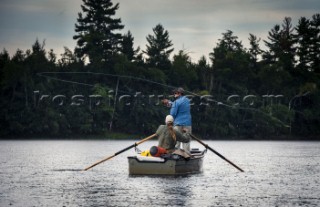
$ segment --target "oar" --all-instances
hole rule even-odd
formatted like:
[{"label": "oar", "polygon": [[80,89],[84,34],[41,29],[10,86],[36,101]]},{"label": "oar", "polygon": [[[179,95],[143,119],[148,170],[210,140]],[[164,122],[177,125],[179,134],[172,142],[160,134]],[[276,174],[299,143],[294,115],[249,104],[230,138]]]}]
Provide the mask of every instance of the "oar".
[{"label": "oar", "polygon": [[206,148],[208,149],[217,155],[221,158],[223,159],[233,166],[239,170],[239,171],[244,172],[241,168],[236,165],[222,155],[216,151],[206,144],[204,143],[198,138],[191,134],[190,135],[190,136],[201,144]]},{"label": "oar", "polygon": [[146,138],[141,140],[140,141],[133,144],[128,147],[121,150],[117,152],[113,155],[103,159],[99,161],[84,169],[84,171],[86,171],[101,163],[106,161],[130,149],[150,139],[151,139],[157,135],[155,134],[153,134]]}]

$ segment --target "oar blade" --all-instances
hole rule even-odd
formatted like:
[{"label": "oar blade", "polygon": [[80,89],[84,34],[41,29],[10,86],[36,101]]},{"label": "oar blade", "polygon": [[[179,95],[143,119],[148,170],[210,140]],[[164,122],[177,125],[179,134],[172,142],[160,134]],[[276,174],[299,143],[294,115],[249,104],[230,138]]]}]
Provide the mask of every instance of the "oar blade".
[{"label": "oar blade", "polygon": [[95,163],[90,166],[86,167],[83,171],[86,171],[96,166],[97,165],[102,163],[122,153],[142,143],[146,141],[151,139],[157,135],[155,134],[153,134],[146,138],[141,140],[140,141],[133,144],[117,152],[111,156],[110,156],[99,161]]}]

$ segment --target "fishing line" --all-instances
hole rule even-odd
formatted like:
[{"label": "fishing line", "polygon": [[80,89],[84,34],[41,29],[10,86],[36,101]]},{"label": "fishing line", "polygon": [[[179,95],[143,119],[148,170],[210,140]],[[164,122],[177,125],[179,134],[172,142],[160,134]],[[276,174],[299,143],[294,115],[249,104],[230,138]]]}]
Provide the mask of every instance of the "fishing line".
[{"label": "fishing line", "polygon": [[[47,78],[48,79],[56,80],[57,81],[69,83],[74,84],[87,86],[91,87],[95,87],[96,85],[84,83],[82,82],[72,81],[59,78],[51,76],[49,75],[58,74],[87,74],[94,75],[107,76],[119,78],[124,78],[137,80],[147,82],[158,85],[171,88],[173,89],[176,88],[176,87],[168,85],[142,78],[124,75],[118,75],[105,73],[87,72],[40,72],[42,73],[37,73],[38,76]],[[132,95],[136,95],[135,94],[128,91],[123,91],[118,89],[118,91],[124,93],[128,93]]]},{"label": "fishing line", "polygon": [[[60,74],[86,74],[102,76],[106,76],[119,78],[123,78],[136,80],[146,82],[153,84],[162,86],[166,88],[169,88],[174,89],[178,87],[166,84],[165,84],[150,80],[143,78],[135,77],[127,75],[111,74],[107,73],[103,73],[93,72],[88,71],[86,72],[45,72],[37,73],[37,75],[43,77],[54,80],[68,83],[87,86],[91,87],[95,87],[96,85],[89,84],[80,82],[67,80],[51,76],[49,75]],[[289,127],[289,126],[277,118],[267,113],[257,109],[245,107],[237,106],[233,106],[210,98],[209,102],[210,101],[215,103],[219,106],[224,106],[227,108],[235,110],[235,109],[242,110],[248,110],[261,113],[267,117],[273,118],[273,120],[275,120],[283,126],[285,127]],[[189,94],[199,97],[201,97],[201,95],[199,95],[190,91],[186,90],[183,90]],[[124,93],[129,93],[131,92],[118,90],[116,90]]]},{"label": "fishing line", "polygon": [[[85,74],[98,75],[114,77],[121,78],[125,78],[138,80],[142,81],[147,82],[158,85],[168,88],[174,89],[178,87],[174,86],[172,86],[167,84],[163,84],[158,82],[142,78],[125,75],[120,75],[104,73],[88,72],[43,72],[41,73],[37,73],[37,75],[50,79],[56,80],[58,81],[87,86],[94,87],[95,85],[79,82],[62,79],[46,75],[47,74]],[[227,107],[233,108],[235,107],[213,99],[211,99],[209,100],[216,103],[219,105],[223,105]],[[186,92],[192,95],[199,97],[201,97],[201,95],[199,95],[190,91],[186,90],[183,90]]]},{"label": "fishing line", "polygon": [[[174,89],[176,87],[165,84],[142,78],[125,75],[120,75],[104,73],[90,72],[44,72],[40,73],[37,73],[37,75],[45,77],[50,79],[54,79],[60,81],[72,83],[77,84],[91,86],[95,86],[91,84],[80,83],[82,82],[67,81],[63,79],[53,78],[52,76],[44,75],[47,74],[86,74],[97,75],[114,77],[121,78],[125,78],[138,80],[151,83],[154,84],[159,85],[170,88]],[[191,91],[190,93],[192,93]]]},{"label": "fishing line", "polygon": [[50,76],[44,75],[42,74],[44,73],[38,73],[37,75],[50,79],[63,82],[75,84],[79,85],[83,85],[87,86],[94,87],[95,85],[83,83],[79,82],[66,80]]}]

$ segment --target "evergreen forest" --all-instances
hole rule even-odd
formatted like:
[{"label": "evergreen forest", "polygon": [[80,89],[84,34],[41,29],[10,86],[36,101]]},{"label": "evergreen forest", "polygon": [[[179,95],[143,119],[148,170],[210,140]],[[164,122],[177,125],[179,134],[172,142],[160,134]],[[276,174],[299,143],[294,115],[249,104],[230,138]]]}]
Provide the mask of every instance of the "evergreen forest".
[{"label": "evergreen forest", "polygon": [[52,49],[46,50],[44,41],[36,39],[31,48],[25,51],[18,49],[11,56],[5,48],[0,52],[0,138],[40,138],[109,137],[118,133],[128,138],[132,135],[143,136],[153,134],[159,125],[164,123],[165,116],[169,113],[169,109],[160,103],[163,98],[172,99],[172,88],[183,87],[191,101],[192,127],[193,133],[206,139],[320,139],[320,14],[315,14],[311,17],[301,17],[295,26],[290,17],[284,17],[283,21],[275,24],[268,33],[268,38],[264,40],[253,34],[247,34],[250,45],[247,49],[231,29],[223,32],[217,44],[212,46],[212,53],[203,55],[198,62],[192,62],[188,52],[183,50],[175,51],[169,32],[162,23],[156,23],[146,36],[146,49],[142,50],[138,47],[134,48],[134,35],[129,31],[124,31],[124,23],[115,15],[120,5],[108,0],[84,0],[75,23],[75,32],[73,38],[77,46],[72,49],[65,47],[63,54],[57,56]]}]

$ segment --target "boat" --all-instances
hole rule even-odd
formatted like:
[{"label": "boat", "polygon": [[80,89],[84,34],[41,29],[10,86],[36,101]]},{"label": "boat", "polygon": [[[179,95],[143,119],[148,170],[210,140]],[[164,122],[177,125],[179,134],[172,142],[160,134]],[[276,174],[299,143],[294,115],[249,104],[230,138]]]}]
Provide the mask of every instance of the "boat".
[{"label": "boat", "polygon": [[206,149],[202,151],[198,149],[192,149],[190,152],[191,156],[187,158],[175,153],[171,154],[165,154],[164,156],[160,157],[140,156],[142,155],[130,156],[128,157],[129,169],[129,175],[184,175],[188,174],[201,173],[203,169],[203,161],[206,151]]},{"label": "boat", "polygon": [[[204,155],[208,149],[230,164],[241,172],[245,172],[243,170],[211,147],[203,142],[198,138],[191,134],[190,136],[204,146],[206,150],[200,151],[196,148],[191,150],[190,153],[186,157],[186,152],[178,153],[182,150],[177,150],[170,154],[164,154],[159,157],[154,157],[142,156],[140,151],[140,155],[128,157],[129,167],[129,174],[132,175],[181,175],[193,173],[198,173],[202,172],[202,168]],[[140,144],[146,141],[151,139],[157,135],[153,134],[119,151],[108,157],[94,163],[82,170],[86,171],[92,168],[97,165],[102,163],[130,149],[135,148]],[[148,151],[151,152],[151,150]]]}]

